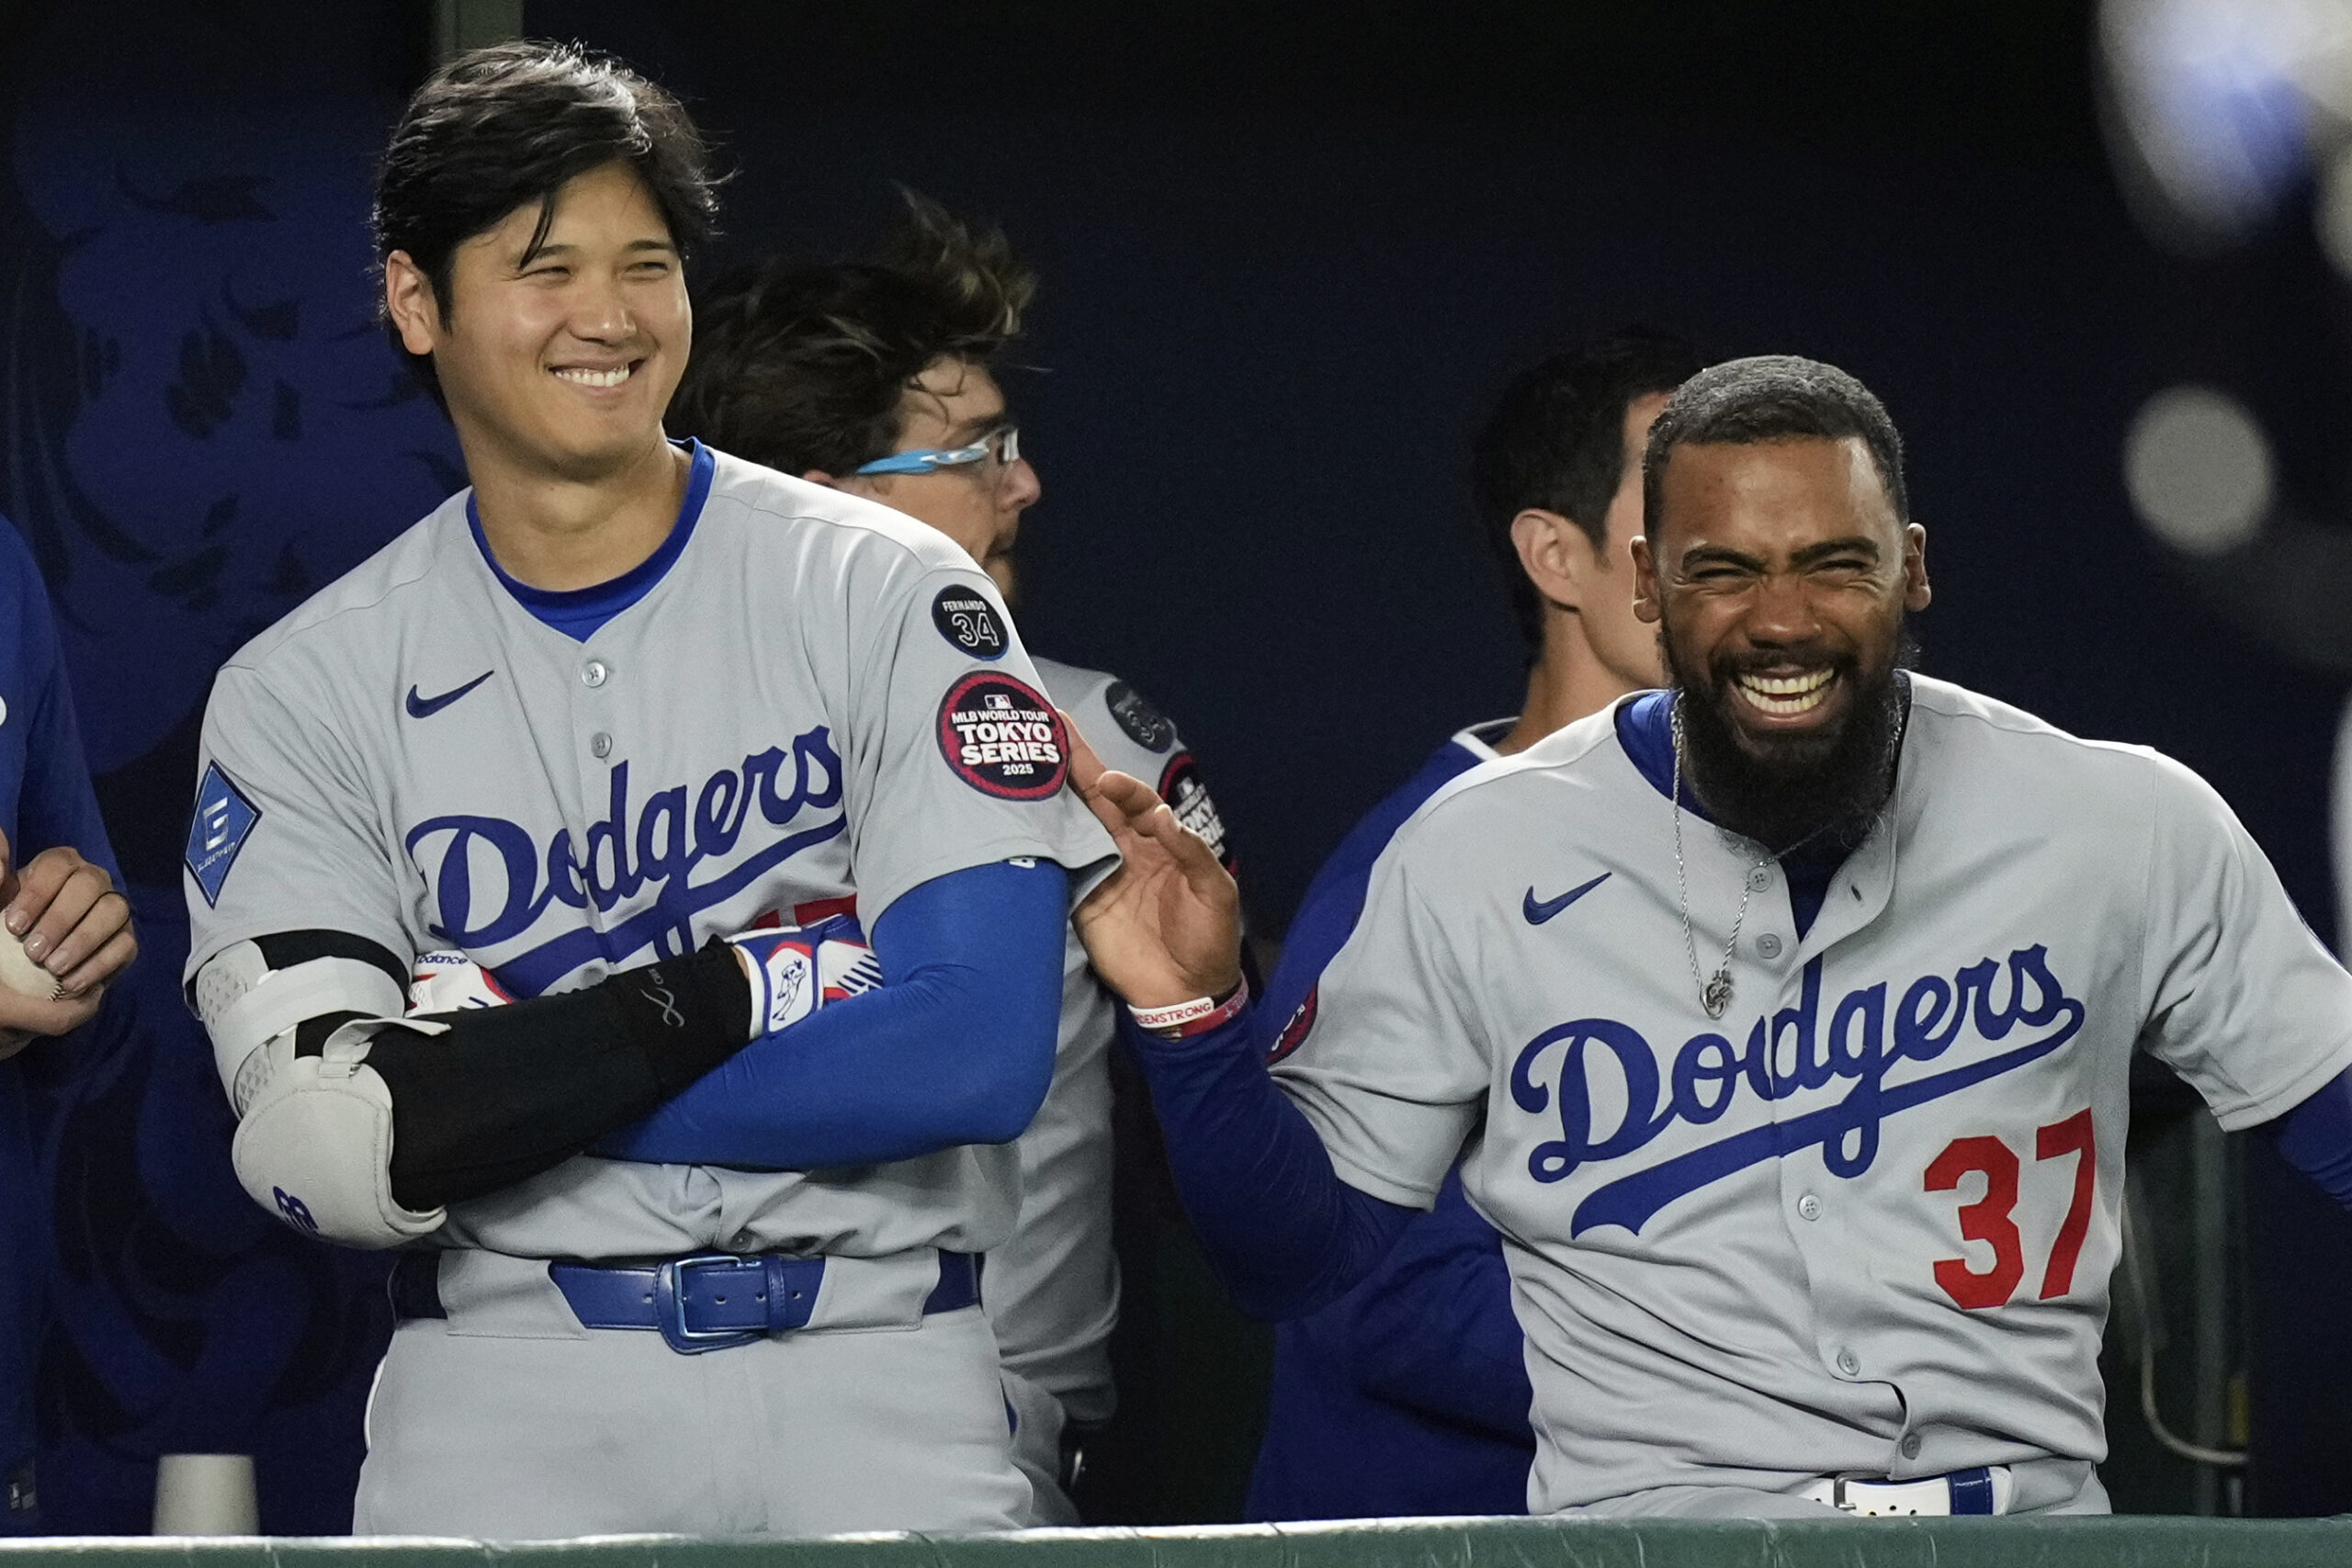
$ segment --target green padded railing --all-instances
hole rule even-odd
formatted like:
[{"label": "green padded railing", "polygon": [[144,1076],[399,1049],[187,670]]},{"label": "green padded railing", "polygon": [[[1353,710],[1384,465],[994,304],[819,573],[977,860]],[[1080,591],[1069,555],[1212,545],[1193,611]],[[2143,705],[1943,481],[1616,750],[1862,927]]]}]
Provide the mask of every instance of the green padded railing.
[{"label": "green padded railing", "polygon": [[1953,1519],[1775,1522],[1559,1520],[1422,1520],[1305,1526],[1035,1531],[996,1536],[885,1536],[767,1542],[650,1537],[503,1544],[417,1540],[89,1538],[0,1542],[0,1568],[2352,1568],[2352,1520],[2242,1521],[2145,1517],[2030,1520]]}]

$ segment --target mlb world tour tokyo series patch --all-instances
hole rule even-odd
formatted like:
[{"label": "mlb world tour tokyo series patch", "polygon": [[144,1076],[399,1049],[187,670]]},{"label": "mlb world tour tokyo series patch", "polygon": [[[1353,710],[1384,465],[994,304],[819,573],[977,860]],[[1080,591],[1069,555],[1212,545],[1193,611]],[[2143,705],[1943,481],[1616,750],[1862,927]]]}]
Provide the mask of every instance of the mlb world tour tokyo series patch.
[{"label": "mlb world tour tokyo series patch", "polygon": [[1059,716],[1046,699],[1020,681],[1006,675],[984,671],[965,675],[951,687],[939,709],[938,739],[947,764],[968,784],[986,794],[1005,799],[1037,800],[1051,796],[1061,787],[1067,773],[1066,751]]}]

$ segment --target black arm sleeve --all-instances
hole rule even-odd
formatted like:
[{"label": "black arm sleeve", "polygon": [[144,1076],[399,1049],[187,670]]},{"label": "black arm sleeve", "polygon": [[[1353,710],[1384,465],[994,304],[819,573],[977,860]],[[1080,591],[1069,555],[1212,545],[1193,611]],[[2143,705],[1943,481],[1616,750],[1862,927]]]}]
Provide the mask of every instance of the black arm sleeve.
[{"label": "black arm sleeve", "polygon": [[[366,1060],[389,1088],[393,1106],[392,1197],[403,1207],[419,1212],[500,1190],[560,1164],[609,1132],[636,1121],[733,1055],[749,1040],[750,987],[731,947],[715,941],[694,955],[627,970],[581,990],[498,1006],[428,1016],[447,1031],[431,1035],[390,1026],[374,1036]],[[326,952],[319,940],[335,933],[296,932],[259,940],[274,968]],[[336,1028],[360,1015],[344,1012],[307,1021],[297,1030],[297,1053],[315,1055]],[[336,953],[379,960],[347,948],[363,939],[342,936]],[[391,955],[364,942],[396,976],[405,972]]]}]

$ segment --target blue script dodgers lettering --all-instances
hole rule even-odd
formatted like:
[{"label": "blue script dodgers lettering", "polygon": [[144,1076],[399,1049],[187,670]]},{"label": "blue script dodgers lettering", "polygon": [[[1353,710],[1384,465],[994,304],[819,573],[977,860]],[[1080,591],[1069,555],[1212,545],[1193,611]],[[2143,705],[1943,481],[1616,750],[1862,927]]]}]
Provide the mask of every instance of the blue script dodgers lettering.
[{"label": "blue script dodgers lettering", "polygon": [[[1585,1164],[1632,1155],[1680,1120],[1700,1126],[1720,1118],[1745,1083],[1760,1100],[1773,1100],[1843,1079],[1854,1088],[1827,1106],[1736,1134],[1600,1187],[1579,1202],[1570,1224],[1571,1236],[1604,1224],[1636,1231],[1666,1203],[1758,1162],[1818,1144],[1829,1174],[1848,1179],[1868,1169],[1875,1158],[1883,1119],[2028,1065],[2059,1048],[2080,1031],[2086,1010],[2051,971],[2043,944],[2010,953],[2005,1001],[1995,1002],[2003,965],[1990,958],[1960,969],[1952,983],[1932,974],[1913,981],[1895,1006],[1892,1042],[1887,1038],[1888,985],[1882,983],[1849,993],[1837,1004],[1825,1032],[1818,1032],[1822,959],[1805,964],[1799,1005],[1757,1020],[1741,1052],[1718,1032],[1692,1036],[1675,1056],[1670,1086],[1661,1081],[1651,1044],[1631,1026],[1601,1017],[1577,1020],[1541,1032],[1519,1054],[1510,1080],[1513,1100],[1525,1112],[1542,1113],[1552,1098],[1535,1070],[1554,1046],[1564,1046],[1557,1082],[1561,1139],[1538,1145],[1528,1160],[1529,1174],[1541,1184],[1560,1181]],[[2018,1026],[2043,1033],[2005,1052],[1891,1088],[1883,1080],[1898,1060],[1931,1061],[1944,1055],[1970,1022],[1984,1042],[2005,1040]],[[1595,1137],[1585,1056],[1595,1044],[1611,1053],[1628,1088],[1625,1110],[1613,1130]],[[1792,1047],[1792,1064],[1782,1070],[1783,1043]]]},{"label": "blue script dodgers lettering", "polygon": [[[650,884],[661,890],[657,903],[599,925],[571,927],[499,964],[498,981],[532,996],[608,950],[628,953],[686,925],[694,916],[734,896],[748,880],[846,830],[842,763],[827,727],[816,726],[781,745],[747,754],[739,768],[718,769],[692,789],[683,784],[650,789],[633,812],[630,761],[615,762],[608,773],[608,809],[575,846],[570,828],[558,829],[542,847],[523,824],[488,814],[435,815],[410,829],[404,845],[432,885],[439,918],[434,938],[470,951],[492,947],[533,931],[551,903],[609,916]],[[745,833],[768,840],[746,856],[734,852]],[[723,869],[696,877],[707,862]],[[692,950],[688,930],[679,951]],[[759,825],[791,832],[761,833]]]},{"label": "blue script dodgers lettering", "polygon": [[1066,750],[1059,716],[1049,702],[1019,680],[997,673],[978,672],[963,677],[951,687],[940,709],[938,732],[941,749],[951,769],[975,788],[1000,798],[1025,800],[1046,799],[1059,790],[1066,775]]}]

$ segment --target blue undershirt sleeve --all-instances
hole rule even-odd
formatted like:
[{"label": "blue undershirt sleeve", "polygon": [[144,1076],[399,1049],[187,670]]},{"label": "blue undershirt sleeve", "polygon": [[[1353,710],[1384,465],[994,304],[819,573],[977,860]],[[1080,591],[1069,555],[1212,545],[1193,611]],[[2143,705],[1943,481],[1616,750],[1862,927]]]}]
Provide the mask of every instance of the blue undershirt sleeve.
[{"label": "blue undershirt sleeve", "polygon": [[1142,1067],[1165,1138],[1170,1165],[1187,1213],[1234,1303],[1247,1314],[1274,1322],[1303,1316],[1329,1303],[1372,1272],[1417,1211],[1390,1203],[1347,1184],[1338,1176],[1314,1128],[1267,1073],[1253,1044],[1258,1022],[1249,1010],[1220,1028],[1174,1043],[1144,1033],[1123,1017],[1122,1030]]},{"label": "blue undershirt sleeve", "polygon": [[1475,1427],[1514,1441],[1527,1440],[1533,1394],[1524,1359],[1524,1335],[1512,1306],[1509,1274],[1498,1232],[1470,1205],[1455,1172],[1430,1213],[1415,1220],[1362,1291],[1347,1346],[1354,1379],[1367,1393],[1400,1407]]},{"label": "blue undershirt sleeve", "polygon": [[881,987],[824,1006],[802,1021],[753,1042],[644,1120],[594,1145],[592,1154],[639,1162],[713,1165],[743,1169],[801,1169],[888,1163],[965,1145],[1008,1143],[1027,1128],[1051,1083],[1058,1026],[1068,900],[1068,874],[1060,865],[1043,862],[978,866],[925,882],[899,897],[875,923],[871,942],[885,976]]},{"label": "blue undershirt sleeve", "polygon": [[2304,1173],[2340,1203],[2352,1209],[2352,1069],[2347,1069],[2290,1111],[2263,1126],[2282,1158]]}]

